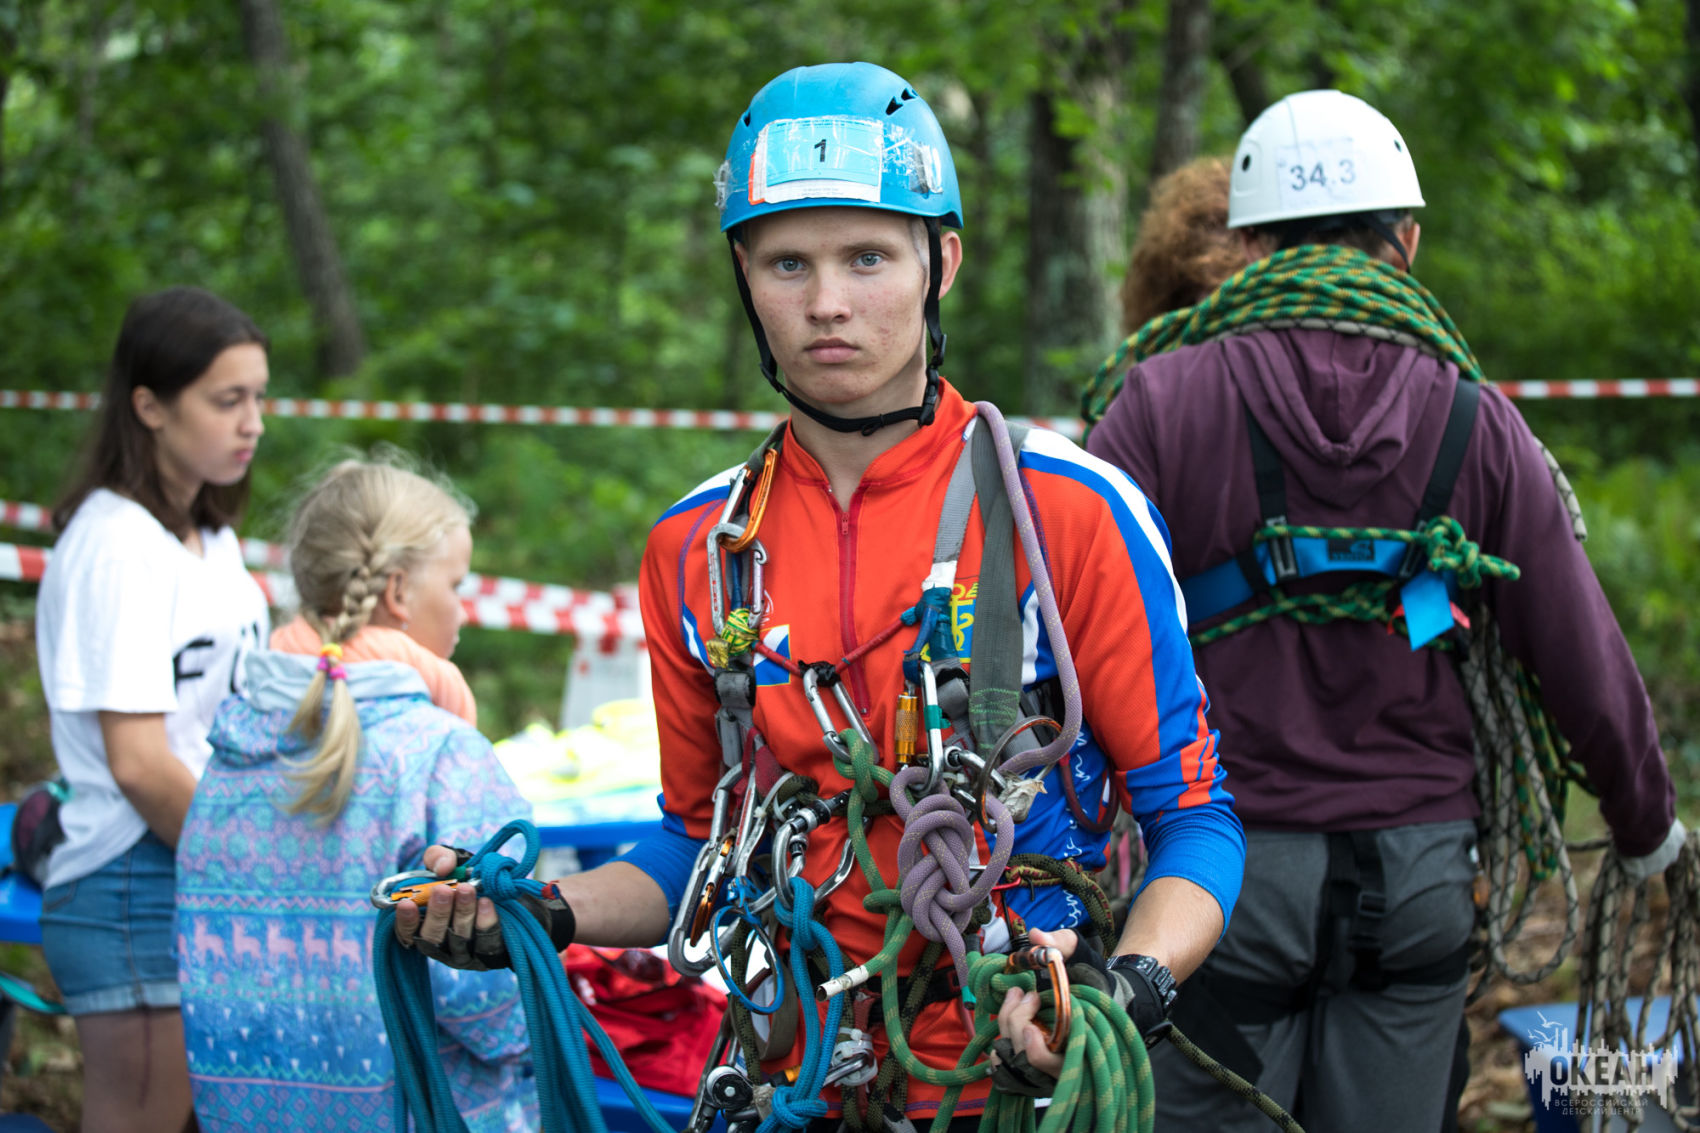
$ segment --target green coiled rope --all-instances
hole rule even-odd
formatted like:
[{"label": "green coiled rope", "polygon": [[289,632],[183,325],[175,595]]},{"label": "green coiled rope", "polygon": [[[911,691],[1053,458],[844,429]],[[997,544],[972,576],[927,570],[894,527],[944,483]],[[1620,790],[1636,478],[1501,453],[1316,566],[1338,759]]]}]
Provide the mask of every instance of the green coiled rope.
[{"label": "green coiled rope", "polygon": [[1195,306],[1174,311],[1148,322],[1112,352],[1089,381],[1082,397],[1081,414],[1088,432],[1101,419],[1123,384],[1127,366],[1168,351],[1260,329],[1310,327],[1398,340],[1456,365],[1464,378],[1482,382],[1482,369],[1458,329],[1437,299],[1410,274],[1354,248],[1334,245],[1304,245],[1281,250],[1242,269]]}]

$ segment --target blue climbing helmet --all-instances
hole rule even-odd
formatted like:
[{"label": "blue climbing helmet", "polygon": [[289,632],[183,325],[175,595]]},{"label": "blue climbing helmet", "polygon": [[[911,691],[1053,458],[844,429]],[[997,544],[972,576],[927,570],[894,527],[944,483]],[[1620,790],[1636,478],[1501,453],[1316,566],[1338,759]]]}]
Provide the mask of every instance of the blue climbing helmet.
[{"label": "blue climbing helmet", "polygon": [[859,207],[898,212],[922,218],[928,231],[930,280],[924,313],[931,350],[922,405],[871,417],[843,419],[800,400],[782,383],[734,249],[735,278],[754,334],[764,375],[794,407],[835,431],[871,433],[885,425],[912,419],[924,427],[934,419],[946,340],[937,314],[942,271],[941,225],[962,228],[960,191],[949,145],[931,108],[901,76],[875,64],[855,62],[793,68],[763,86],[736,123],[715,183],[722,230],[735,246],[742,223],[758,216],[808,207]]}]

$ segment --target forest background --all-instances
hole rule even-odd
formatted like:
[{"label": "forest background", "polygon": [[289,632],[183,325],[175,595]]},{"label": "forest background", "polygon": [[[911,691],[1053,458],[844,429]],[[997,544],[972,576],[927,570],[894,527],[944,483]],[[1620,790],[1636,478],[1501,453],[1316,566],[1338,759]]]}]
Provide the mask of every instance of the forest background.
[{"label": "forest background", "polygon": [[[1682,377],[1700,370],[1700,0],[858,0],[857,4],[650,0],[596,5],[533,0],[0,0],[0,389],[97,390],[126,302],[169,283],[203,284],[251,311],[272,338],[272,396],[644,407],[781,409],[759,374],[714,213],[712,181],[732,121],[763,82],[793,64],[864,58],[902,72],[933,105],[951,138],[965,202],[966,270],[944,306],[952,381],[1015,412],[1071,416],[1083,381],[1121,338],[1116,292],[1149,182],[1195,153],[1226,152],[1260,109],[1291,90],[1332,85],[1364,97],[1398,124],[1415,154],[1427,202],[1418,274],[1461,326],[1491,379]],[[301,480],[343,450],[385,440],[428,457],[479,503],[474,570],[598,588],[634,578],[647,526],[683,489],[746,455],[755,434],[271,419],[255,467],[255,503],[243,533],[276,539]],[[1669,401],[1524,402],[1522,410],[1575,480],[1593,534],[1587,545],[1650,686],[1688,810],[1700,793],[1700,513],[1700,404]],[[468,629],[459,652],[493,737],[556,714],[571,639]],[[0,499],[51,503],[91,419],[83,413],[0,410]],[[47,729],[28,643],[34,587],[0,582],[2,755],[44,759]],[[0,530],[0,541],[47,543],[43,535]]]},{"label": "forest background", "polygon": [[[1148,182],[1196,152],[1228,152],[1250,118],[1285,92],[1330,84],[1363,96],[1398,123],[1416,156],[1428,204],[1419,274],[1461,325],[1491,379],[1667,377],[1700,371],[1700,0],[1310,0],[962,0],[754,5],[717,0],[563,4],[542,0],[152,0],[0,0],[0,388],[97,390],[125,304],[138,293],[177,282],[207,285],[252,312],[272,338],[273,396],[695,408],[782,408],[760,377],[716,220],[711,182],[733,119],[765,80],[794,63],[870,58],[905,74],[932,103],[952,140],[966,207],[966,271],[944,308],[954,382],[1017,411],[1071,416],[1083,380],[1122,335],[1115,295]],[[686,487],[743,457],[756,435],[271,419],[255,467],[255,504],[244,533],[276,537],[301,479],[342,446],[391,441],[434,460],[480,504],[474,567],[483,572],[595,587],[633,578],[647,525]],[[1700,769],[1695,593],[1700,589],[1700,409],[1692,400],[1522,405],[1576,480],[1594,532],[1589,547],[1654,692],[1673,755]],[[470,629],[461,651],[494,735],[556,712],[570,640]],[[90,420],[86,413],[0,411],[0,499],[51,502]],[[26,617],[30,588],[6,586],[6,618]]]}]

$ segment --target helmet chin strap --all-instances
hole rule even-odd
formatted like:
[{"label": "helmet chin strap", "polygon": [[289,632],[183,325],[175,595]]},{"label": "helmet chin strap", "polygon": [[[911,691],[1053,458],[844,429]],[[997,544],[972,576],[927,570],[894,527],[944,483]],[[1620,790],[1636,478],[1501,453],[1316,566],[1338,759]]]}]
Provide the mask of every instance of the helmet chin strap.
[{"label": "helmet chin strap", "polygon": [[754,307],[747,279],[737,255],[735,233],[727,233],[739,293],[756,342],[762,372],[769,382],[793,407],[821,425],[838,432],[871,435],[887,425],[913,420],[921,427],[931,424],[935,417],[940,387],[940,368],[944,360],[947,338],[940,326],[939,302],[942,279],[942,241],[940,223],[937,218],[925,218],[929,244],[929,284],[924,309],[930,352],[922,404],[906,409],[856,418],[841,417],[827,412],[800,398],[779,380],[778,369],[764,330]]}]

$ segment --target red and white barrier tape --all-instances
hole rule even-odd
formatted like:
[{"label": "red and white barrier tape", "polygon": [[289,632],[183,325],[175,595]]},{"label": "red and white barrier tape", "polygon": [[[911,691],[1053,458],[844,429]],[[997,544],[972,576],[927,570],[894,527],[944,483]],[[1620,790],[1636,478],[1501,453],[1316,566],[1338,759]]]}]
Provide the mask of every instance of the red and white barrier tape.
[{"label": "red and white barrier tape", "polygon": [[[538,583],[520,579],[471,573],[463,581],[458,593],[465,599],[494,599],[509,605],[533,604],[559,609],[584,609],[596,612],[636,608],[634,596],[629,594],[582,590],[561,585]],[[0,525],[30,531],[51,531],[51,513],[40,505],[0,500]],[[241,543],[244,560],[250,567],[280,570],[287,566],[287,550],[280,545],[257,539],[242,539]]]},{"label": "red and white barrier tape", "polygon": [[1510,398],[1528,400],[1555,399],[1636,399],[1670,397],[1675,398],[1692,398],[1700,395],[1700,378],[1666,378],[1659,379],[1581,380],[1551,381],[1504,381],[1490,383]]},{"label": "red and white barrier tape", "polygon": [[[658,429],[770,431],[785,419],[785,414],[769,411],[728,411],[341,400],[273,398],[262,402],[263,413],[282,418],[351,419]],[[0,390],[0,409],[88,410],[98,406],[99,394],[88,393]],[[1079,435],[1080,423],[1072,418],[1011,418],[1071,435]]]},{"label": "red and white barrier tape", "polygon": [[[779,424],[785,415],[770,411],[731,411],[344,400],[275,398],[264,401],[264,412],[275,417],[286,417],[663,429],[767,431]],[[1660,397],[1692,398],[1700,395],[1700,379],[1690,378],[1538,381],[1504,381],[1493,384],[1508,396],[1521,399],[1636,399]],[[88,410],[98,406],[99,394],[73,392],[0,390],[0,409]],[[1081,422],[1071,417],[1023,417],[1010,419],[1046,428],[1071,436],[1079,436]]]},{"label": "red and white barrier tape", "polygon": [[[542,634],[575,636],[582,642],[594,642],[602,652],[614,652],[622,643],[641,644],[644,639],[643,627],[630,588],[623,588],[615,595],[600,595],[608,601],[606,608],[559,606],[537,601],[508,601],[494,597],[462,597],[469,625],[495,629],[516,630]],[[0,581],[39,582],[52,554],[51,549],[0,543]],[[281,608],[293,606],[295,599],[292,579],[285,573],[255,570],[251,572],[270,605]]]}]

